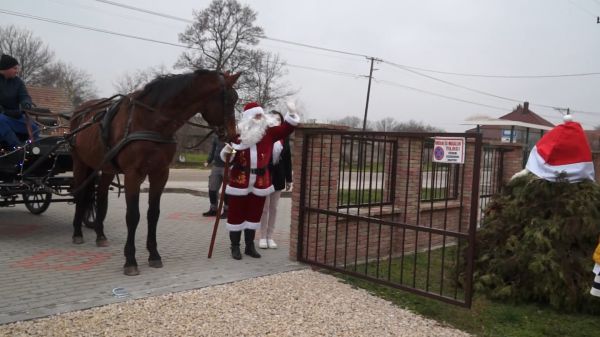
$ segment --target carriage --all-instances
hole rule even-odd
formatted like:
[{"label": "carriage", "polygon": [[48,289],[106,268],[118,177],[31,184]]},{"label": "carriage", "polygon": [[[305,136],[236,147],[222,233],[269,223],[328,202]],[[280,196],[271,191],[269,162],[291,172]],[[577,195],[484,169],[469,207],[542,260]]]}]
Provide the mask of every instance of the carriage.
[{"label": "carriage", "polygon": [[[38,215],[44,213],[53,202],[73,202],[74,198],[70,194],[73,180],[72,169],[72,159],[68,143],[63,136],[43,134],[36,141],[29,141],[29,134],[17,134],[24,145],[22,148],[11,151],[0,152],[0,207],[11,207],[22,203],[32,214]],[[32,118],[44,129],[52,129],[60,127],[60,117],[50,113],[48,109],[35,108],[28,112]],[[93,227],[95,214],[94,203],[88,211],[84,221],[87,227]]]}]

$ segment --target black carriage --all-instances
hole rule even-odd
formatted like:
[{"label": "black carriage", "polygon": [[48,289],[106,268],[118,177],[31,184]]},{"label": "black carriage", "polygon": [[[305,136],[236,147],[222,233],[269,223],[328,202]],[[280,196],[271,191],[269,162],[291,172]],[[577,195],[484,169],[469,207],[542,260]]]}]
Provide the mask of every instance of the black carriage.
[{"label": "black carriage", "polygon": [[[30,135],[24,134],[17,134],[24,145],[18,149],[4,149],[0,154],[0,207],[8,207],[23,204],[33,214],[41,214],[47,210],[52,202],[70,202],[74,200],[71,194],[71,186],[73,178],[72,171],[72,159],[69,145],[63,136],[49,135],[41,135],[39,139],[32,142],[28,141]],[[47,113],[34,116],[37,123],[51,129],[59,125],[59,117]],[[95,211],[91,208],[85,218],[86,225],[93,226]]]}]

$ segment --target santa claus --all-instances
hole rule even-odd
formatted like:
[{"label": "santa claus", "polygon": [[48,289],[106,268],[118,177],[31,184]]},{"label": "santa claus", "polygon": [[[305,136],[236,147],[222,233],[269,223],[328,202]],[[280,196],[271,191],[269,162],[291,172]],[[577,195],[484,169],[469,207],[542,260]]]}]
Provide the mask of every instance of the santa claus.
[{"label": "santa claus", "polygon": [[265,197],[274,191],[268,168],[272,153],[274,143],[290,135],[299,121],[299,117],[295,112],[294,104],[288,103],[288,113],[284,118],[284,122],[278,125],[278,120],[266,114],[258,103],[252,102],[245,105],[241,120],[238,123],[239,138],[231,145],[227,144],[221,152],[221,157],[225,162],[226,156],[231,155],[229,180],[225,192],[228,196],[229,205],[226,226],[229,231],[232,257],[239,261],[242,257],[240,249],[241,234],[244,230],[245,249],[244,253],[255,258],[261,258],[260,254],[256,250],[254,244],[255,231],[259,228]]}]

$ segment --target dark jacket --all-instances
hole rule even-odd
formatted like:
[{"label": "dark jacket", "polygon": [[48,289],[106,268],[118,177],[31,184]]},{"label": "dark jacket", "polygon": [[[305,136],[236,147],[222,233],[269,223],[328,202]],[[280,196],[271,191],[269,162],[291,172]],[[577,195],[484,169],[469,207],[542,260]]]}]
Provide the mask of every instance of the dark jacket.
[{"label": "dark jacket", "polygon": [[0,74],[0,109],[9,115],[9,114],[17,116],[11,116],[19,118],[22,105],[27,104],[32,105],[32,100],[28,93],[24,83],[18,76],[7,80],[3,75]]},{"label": "dark jacket", "polygon": [[221,141],[215,136],[213,139],[212,145],[208,155],[207,162],[209,164],[213,163],[213,166],[220,167],[224,167],[224,163],[225,164],[221,158],[220,153],[223,148],[225,145],[225,143]]},{"label": "dark jacket", "polygon": [[273,160],[269,163],[269,167],[272,181],[272,183],[276,191],[279,191],[285,189],[285,185],[292,182],[292,171],[291,152],[289,142],[289,138],[285,138],[283,142],[283,148],[279,162],[277,164],[273,164]]}]

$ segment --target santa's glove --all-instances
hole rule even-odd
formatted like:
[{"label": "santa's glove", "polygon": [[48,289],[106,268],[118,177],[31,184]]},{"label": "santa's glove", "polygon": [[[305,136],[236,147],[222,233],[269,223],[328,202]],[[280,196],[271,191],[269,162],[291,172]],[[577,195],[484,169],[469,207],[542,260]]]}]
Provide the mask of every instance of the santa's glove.
[{"label": "santa's glove", "polygon": [[234,150],[232,146],[226,143],[220,153],[220,156],[223,161],[226,161],[226,156],[232,154]]},{"label": "santa's glove", "polygon": [[288,101],[286,104],[288,109],[288,112],[284,118],[285,121],[294,126],[296,126],[300,121],[300,117],[297,112],[296,105],[292,102]]}]

